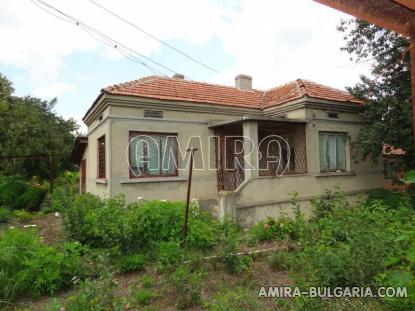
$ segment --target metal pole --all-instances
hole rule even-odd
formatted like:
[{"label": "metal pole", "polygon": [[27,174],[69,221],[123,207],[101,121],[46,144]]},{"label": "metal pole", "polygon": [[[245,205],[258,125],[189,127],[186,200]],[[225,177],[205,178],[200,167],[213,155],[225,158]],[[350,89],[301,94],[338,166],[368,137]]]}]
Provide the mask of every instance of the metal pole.
[{"label": "metal pole", "polygon": [[195,148],[191,148],[186,151],[190,151],[190,166],[188,180],[187,196],[185,212],[184,231],[184,236],[186,239],[188,232],[188,220],[189,210],[190,198],[191,184],[192,180],[193,162],[193,156],[195,151],[197,151],[197,149]]},{"label": "metal pole", "polygon": [[53,193],[53,158],[51,155],[49,158],[49,178],[50,188],[50,192]]}]

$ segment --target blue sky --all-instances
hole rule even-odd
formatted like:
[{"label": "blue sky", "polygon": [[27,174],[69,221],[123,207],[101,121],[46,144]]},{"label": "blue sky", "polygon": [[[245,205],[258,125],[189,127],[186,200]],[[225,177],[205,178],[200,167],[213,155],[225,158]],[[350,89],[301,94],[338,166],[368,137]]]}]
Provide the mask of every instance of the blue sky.
[{"label": "blue sky", "polygon": [[[234,76],[240,73],[252,75],[254,88],[265,89],[299,78],[304,78],[342,89],[357,82],[360,74],[367,73],[369,64],[357,65],[351,63],[347,54],[338,49],[343,45],[342,34],[336,31],[336,25],[347,16],[309,0],[277,1],[254,0],[228,1],[193,0],[173,1],[95,0],[99,3],[195,58],[220,71],[219,75],[191,61],[104,12],[87,0],[44,0],[54,6],[85,22],[122,43],[193,80],[232,85]],[[5,0],[0,3],[0,34],[4,42],[0,51],[0,72],[13,81],[17,95],[33,95],[45,99],[58,98],[57,112],[66,118],[72,117],[82,124],[82,117],[102,88],[108,85],[135,79],[152,74],[146,68],[125,58],[115,50],[96,41],[78,27],[55,18],[42,11],[29,0]]]}]

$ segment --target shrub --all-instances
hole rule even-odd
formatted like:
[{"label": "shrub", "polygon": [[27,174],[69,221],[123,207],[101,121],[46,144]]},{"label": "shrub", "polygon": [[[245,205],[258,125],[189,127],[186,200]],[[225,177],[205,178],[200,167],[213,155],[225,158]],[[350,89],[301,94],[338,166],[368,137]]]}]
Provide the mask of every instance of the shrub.
[{"label": "shrub", "polygon": [[281,217],[277,219],[269,218],[264,221],[259,222],[249,229],[248,234],[248,244],[255,245],[259,241],[283,240],[288,236],[293,235],[293,220],[286,217]]},{"label": "shrub", "polygon": [[134,306],[135,305],[144,306],[149,305],[153,296],[151,291],[147,289],[140,289],[135,285],[134,284],[130,290],[131,300]]},{"label": "shrub", "polygon": [[8,222],[10,220],[12,216],[10,210],[6,208],[2,207],[0,207],[0,224]]},{"label": "shrub", "polygon": [[154,281],[152,277],[147,274],[143,274],[142,276],[141,274],[140,280],[143,288],[152,288],[154,285]]},{"label": "shrub", "polygon": [[400,193],[391,191],[384,189],[378,189],[370,192],[367,199],[367,205],[370,206],[372,202],[378,201],[382,201],[384,205],[392,209],[397,209],[403,206],[409,207],[414,205],[413,199],[408,195],[404,195]]},{"label": "shrub", "polygon": [[30,213],[24,210],[14,210],[12,213],[13,217],[15,217],[17,221],[24,223],[28,222],[29,221],[33,218],[33,215]]},{"label": "shrub", "polygon": [[56,211],[63,212],[69,209],[72,205],[75,199],[79,192],[78,186],[79,180],[79,172],[70,172],[65,172],[55,180],[55,185],[53,193],[50,196],[50,204],[44,208],[46,212],[54,212]]},{"label": "shrub", "polygon": [[47,194],[47,190],[45,186],[40,186],[37,184],[33,184],[27,183],[19,177],[16,176],[4,177],[0,183],[0,206],[2,205],[12,210],[15,209],[20,209],[33,212],[39,210],[42,202]]},{"label": "shrub", "polygon": [[272,270],[281,271],[289,270],[291,265],[291,254],[287,251],[276,251],[271,253],[270,253],[267,258],[268,264],[269,266]]},{"label": "shrub", "polygon": [[[84,194],[77,197],[72,205],[65,214],[65,226],[70,236],[79,241],[90,245],[94,247],[109,248],[124,254],[132,253],[144,249],[152,249],[162,242],[179,242],[183,240],[184,203],[151,201],[140,204],[131,204],[126,206],[124,199],[120,197],[111,198],[104,200],[90,194]],[[189,218],[189,246],[204,249],[212,246],[216,243],[215,224],[212,217],[208,217],[201,213]]]},{"label": "shrub", "polygon": [[229,220],[225,220],[221,227],[220,245],[221,247],[220,254],[219,258],[223,261],[226,270],[230,273],[235,274],[239,274],[244,271],[250,268],[253,262],[251,257],[237,254],[239,250],[239,229],[236,224]]},{"label": "shrub", "polygon": [[260,310],[260,308],[256,298],[257,294],[250,293],[246,288],[238,287],[233,290],[228,288],[224,288],[216,293],[213,299],[208,305],[208,309],[212,311],[228,311],[230,310],[235,311],[239,311],[252,310],[250,311]]},{"label": "shrub", "polygon": [[157,261],[161,268],[169,268],[183,261],[184,257],[184,250],[180,247],[180,243],[178,242],[173,241],[167,242],[162,241],[158,245],[156,252]]},{"label": "shrub", "polygon": [[128,272],[132,272],[142,270],[146,262],[146,259],[144,255],[140,254],[131,254],[129,255],[123,255],[115,259],[115,265],[119,271],[124,273]]},{"label": "shrub", "polygon": [[328,201],[313,201],[319,208],[324,204],[329,212],[320,214],[320,218],[316,218],[311,224],[306,227],[306,233],[301,241],[302,248],[298,254],[296,266],[300,268],[302,274],[310,283],[325,286],[371,286],[375,285],[374,277],[384,269],[383,259],[389,255],[395,253],[398,247],[395,242],[396,237],[403,228],[410,226],[411,220],[406,209],[392,210],[381,201],[375,201],[364,203],[359,203],[354,209],[349,208],[342,197],[335,197]]},{"label": "shrub", "polygon": [[115,295],[116,284],[110,275],[108,275],[96,280],[81,282],[77,293],[69,297],[66,302],[64,310],[67,311],[102,310],[123,310],[123,304],[121,299]]},{"label": "shrub", "polygon": [[55,294],[60,288],[71,285],[71,280],[75,277],[82,277],[83,273],[82,262],[80,258],[81,248],[79,243],[68,243],[63,245],[59,250],[45,245],[37,235],[32,231],[25,231],[17,229],[11,229],[2,234],[0,241],[0,266],[2,269],[2,276],[0,279],[0,296],[10,300],[20,296],[24,296],[29,295],[37,297],[43,294]]},{"label": "shrub", "polygon": [[5,206],[9,208],[9,209],[13,209],[17,208],[16,199],[20,197],[27,190],[28,186],[23,180],[16,176],[12,176],[10,177],[4,178],[0,184],[0,206]]},{"label": "shrub", "polygon": [[174,287],[176,296],[176,305],[178,309],[187,309],[200,304],[201,300],[201,295],[202,281],[206,275],[203,271],[192,271],[185,267],[179,267],[176,271],[171,274],[169,278],[171,283]]}]

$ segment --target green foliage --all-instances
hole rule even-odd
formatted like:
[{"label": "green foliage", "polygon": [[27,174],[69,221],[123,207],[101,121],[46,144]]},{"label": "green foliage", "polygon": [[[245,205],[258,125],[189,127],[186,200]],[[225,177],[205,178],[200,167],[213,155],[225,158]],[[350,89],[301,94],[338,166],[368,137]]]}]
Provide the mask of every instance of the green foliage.
[{"label": "green foliage", "polygon": [[17,297],[31,295],[29,296],[37,297],[43,294],[54,294],[63,287],[71,285],[71,280],[75,277],[80,277],[84,274],[82,262],[80,258],[80,254],[82,249],[79,243],[66,243],[59,250],[45,245],[37,235],[32,231],[25,231],[17,229],[10,229],[3,233],[0,240],[0,265],[1,269],[0,288],[0,297],[6,300],[11,300]]},{"label": "green foliage", "polygon": [[142,269],[147,261],[146,257],[144,255],[140,254],[129,254],[127,255],[120,255],[122,256],[116,258],[115,263],[116,268],[121,272],[125,273],[130,272],[138,271]]},{"label": "green foliage", "polygon": [[253,263],[251,256],[238,255],[239,249],[239,228],[235,223],[230,220],[225,220],[221,226],[220,231],[220,255],[219,257],[223,262],[227,271],[233,274],[239,274],[251,268]]},{"label": "green foliage", "polygon": [[32,220],[33,216],[32,214],[26,211],[22,210],[14,210],[12,213],[12,215],[16,220],[20,222],[25,223],[31,220]]},{"label": "green foliage", "polygon": [[275,251],[270,253],[267,258],[268,264],[271,269],[277,271],[284,271],[289,270],[292,264],[292,255],[287,251],[282,250],[280,251]]},{"label": "green foliage", "polygon": [[396,33],[368,23],[362,20],[353,19],[341,24],[338,28],[344,35],[346,44],[343,50],[354,56],[356,62],[363,62],[372,59],[371,76],[362,76],[359,83],[350,89],[351,93],[365,101],[363,117],[365,124],[356,140],[352,144],[358,159],[369,157],[375,160],[381,156],[383,143],[406,150],[406,154],[395,158],[411,168],[414,164],[413,147],[411,97],[409,42],[405,37]]},{"label": "green foliage", "polygon": [[149,275],[147,274],[143,274],[142,276],[141,274],[140,280],[143,288],[152,288],[154,286],[154,282],[153,278]]},{"label": "green foliage", "polygon": [[[65,226],[70,236],[76,240],[94,247],[111,249],[124,254],[132,253],[144,249],[152,249],[158,246],[160,242],[168,242],[177,243],[183,240],[184,203],[152,201],[139,204],[126,205],[123,197],[116,197],[103,200],[90,194],[85,194],[76,197],[72,205],[65,214]],[[204,249],[212,247],[217,242],[215,234],[217,225],[213,218],[201,213],[189,216],[189,247]]]},{"label": "green foliage", "polygon": [[388,257],[384,263],[386,267],[385,271],[377,275],[376,280],[380,286],[388,286],[396,288],[401,287],[406,287],[408,296],[405,299],[396,297],[387,297],[383,298],[386,303],[395,310],[414,310],[415,306],[415,228],[411,228],[410,230],[404,231],[395,239],[395,243],[399,244],[399,249],[396,253]]},{"label": "green foliage", "polygon": [[235,289],[224,288],[217,292],[214,297],[212,301],[208,305],[208,310],[213,311],[243,311],[248,310],[253,311],[262,309],[259,306],[257,299],[257,294],[250,293],[246,288],[238,287]]},{"label": "green foliage", "polygon": [[46,187],[28,183],[24,181],[24,180],[17,176],[11,176],[0,179],[0,206],[2,205],[12,210],[15,209],[19,209],[28,211],[33,212],[39,210],[42,202],[46,195],[47,191]]},{"label": "green foliage", "polygon": [[12,216],[10,210],[6,208],[2,207],[0,207],[0,224],[8,222],[10,220]]},{"label": "green foliage", "polygon": [[134,306],[145,306],[150,304],[152,297],[153,299],[152,291],[142,288],[138,288],[137,285],[133,285],[130,290],[131,300]]},{"label": "green foliage", "polygon": [[94,281],[88,280],[80,283],[78,291],[76,294],[70,296],[65,303],[65,311],[99,311],[108,310],[119,311],[123,310],[123,301],[115,295],[116,284],[111,275],[105,275]]},{"label": "green foliage", "polygon": [[259,241],[283,240],[290,236],[294,235],[293,227],[294,222],[288,217],[281,217],[277,219],[272,218],[268,217],[266,221],[261,221],[257,223],[249,229],[248,236],[248,243],[251,245],[255,245]]},{"label": "green foliage", "polygon": [[180,243],[173,241],[167,242],[163,241],[158,244],[156,251],[156,256],[158,264],[162,268],[168,268],[172,267],[176,265],[184,260],[185,254],[184,250],[180,247]]},{"label": "green foliage", "polygon": [[78,187],[79,179],[79,172],[74,172],[66,171],[55,180],[53,193],[50,196],[50,204],[44,208],[44,212],[63,212],[69,209],[73,204],[77,194],[79,193]]},{"label": "green foliage", "polygon": [[176,269],[169,277],[170,282],[174,286],[176,297],[176,305],[178,309],[187,309],[200,304],[201,300],[201,296],[202,282],[206,275],[205,272],[196,270],[197,271],[191,271],[188,267],[183,266]]},{"label": "green foliage", "polygon": [[[70,155],[74,140],[74,133],[78,127],[73,119],[66,120],[58,116],[53,109],[58,100],[45,101],[32,97],[22,97],[14,96],[11,82],[6,78],[0,74],[0,156],[15,154],[20,155],[33,155],[46,154],[63,155],[54,164],[55,170],[53,175],[57,176],[58,172],[71,167],[69,160],[65,160]],[[40,176],[42,180],[48,178],[49,174],[49,165],[47,161],[39,160],[34,161],[29,160],[18,160],[14,169],[12,162],[6,161],[0,163],[0,169],[8,174],[13,174],[17,173],[25,177]]]},{"label": "green foliage", "polygon": [[407,215],[411,213],[410,206],[402,206],[397,210],[391,209],[379,200],[358,203],[353,209],[347,206],[343,195],[332,196],[330,201],[325,198],[313,201],[314,208],[319,209],[324,205],[326,213],[320,213],[320,217],[315,219],[306,227],[304,237],[300,240],[302,248],[297,255],[297,261],[295,266],[299,267],[303,278],[307,279],[308,284],[319,284],[319,286],[375,286],[375,276],[384,270],[384,259],[397,251],[398,247],[395,242],[397,234],[405,228],[411,226],[411,218]]},{"label": "green foliage", "polygon": [[403,178],[399,179],[406,184],[415,184],[415,170],[410,170],[404,174]]}]

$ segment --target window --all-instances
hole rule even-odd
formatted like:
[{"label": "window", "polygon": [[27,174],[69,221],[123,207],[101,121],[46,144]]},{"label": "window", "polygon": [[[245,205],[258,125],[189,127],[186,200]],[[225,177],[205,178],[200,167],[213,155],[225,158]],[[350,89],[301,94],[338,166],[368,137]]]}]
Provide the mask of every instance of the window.
[{"label": "window", "polygon": [[97,139],[98,147],[98,178],[106,178],[105,157],[105,135],[104,135]]},{"label": "window", "polygon": [[319,136],[320,162],[320,168],[321,172],[337,172],[346,171],[346,133],[329,133],[321,132]]},{"label": "window", "polygon": [[161,133],[153,133],[131,132],[130,131],[129,154],[130,178],[150,177],[173,176],[178,176],[177,163],[177,155],[178,149],[177,134]]}]

